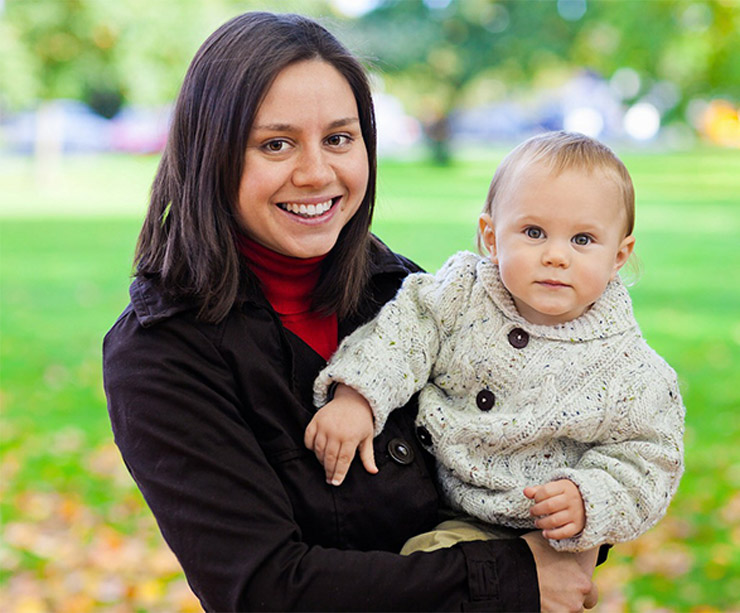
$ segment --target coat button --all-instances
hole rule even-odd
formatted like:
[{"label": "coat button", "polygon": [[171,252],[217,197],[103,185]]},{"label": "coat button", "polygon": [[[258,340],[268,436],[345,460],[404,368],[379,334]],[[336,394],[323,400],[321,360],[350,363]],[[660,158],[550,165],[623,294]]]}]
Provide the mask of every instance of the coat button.
[{"label": "coat button", "polygon": [[479,392],[476,397],[476,402],[479,409],[483,411],[489,411],[494,406],[495,402],[495,397],[494,393],[487,389],[484,389]]},{"label": "coat button", "polygon": [[417,426],[416,433],[419,440],[423,445],[427,446],[431,445],[432,441],[431,435],[427,429],[423,426]]},{"label": "coat button", "polygon": [[520,328],[514,328],[509,332],[508,337],[509,342],[514,348],[521,349],[527,346],[529,340],[529,336],[527,332]]},{"label": "coat button", "polygon": [[387,444],[387,450],[393,461],[404,466],[410,464],[414,461],[414,453],[409,444],[401,438],[394,438]]}]

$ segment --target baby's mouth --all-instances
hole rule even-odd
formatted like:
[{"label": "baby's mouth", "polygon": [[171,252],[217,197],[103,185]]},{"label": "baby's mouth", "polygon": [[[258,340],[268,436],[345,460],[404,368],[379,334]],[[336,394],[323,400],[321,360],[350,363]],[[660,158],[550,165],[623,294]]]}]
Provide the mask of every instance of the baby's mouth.
[{"label": "baby's mouth", "polygon": [[278,205],[281,209],[304,218],[314,218],[322,215],[329,211],[338,198],[334,198],[316,204],[278,203]]}]

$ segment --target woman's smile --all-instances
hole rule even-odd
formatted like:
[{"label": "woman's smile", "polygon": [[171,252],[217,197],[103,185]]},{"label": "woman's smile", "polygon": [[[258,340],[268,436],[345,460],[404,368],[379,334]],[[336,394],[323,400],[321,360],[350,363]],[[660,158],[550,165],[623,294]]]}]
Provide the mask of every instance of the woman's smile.
[{"label": "woman's smile", "polygon": [[324,215],[331,210],[334,205],[341,199],[338,197],[331,198],[314,203],[309,201],[284,202],[278,203],[278,207],[287,212],[306,220],[317,220],[328,216]]}]

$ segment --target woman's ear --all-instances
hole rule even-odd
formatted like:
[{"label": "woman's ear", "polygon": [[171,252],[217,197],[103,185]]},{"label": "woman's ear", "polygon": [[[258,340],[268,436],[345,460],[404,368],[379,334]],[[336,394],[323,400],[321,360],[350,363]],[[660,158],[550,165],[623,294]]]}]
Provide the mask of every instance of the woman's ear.
[{"label": "woman's ear", "polygon": [[495,230],[492,218],[489,214],[484,213],[479,216],[479,229],[482,242],[489,254],[491,262],[498,265],[498,260],[496,246]]},{"label": "woman's ear", "polygon": [[633,252],[635,243],[635,238],[631,235],[624,238],[620,244],[616,255],[614,267],[611,279],[616,278],[617,274],[627,261]]}]

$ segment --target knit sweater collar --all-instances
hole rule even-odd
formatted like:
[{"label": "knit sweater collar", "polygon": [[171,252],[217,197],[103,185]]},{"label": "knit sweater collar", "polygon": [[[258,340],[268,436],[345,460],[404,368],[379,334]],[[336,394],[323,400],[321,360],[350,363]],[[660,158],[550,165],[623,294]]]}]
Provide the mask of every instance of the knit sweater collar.
[{"label": "knit sweater collar", "polygon": [[512,297],[501,281],[498,267],[486,259],[482,259],[477,266],[477,272],[489,296],[507,318],[533,335],[553,340],[585,341],[604,338],[633,329],[637,330],[638,326],[634,317],[629,293],[619,277],[610,282],[602,296],[581,316],[573,320],[553,326],[534,324],[522,317],[517,310]]}]

